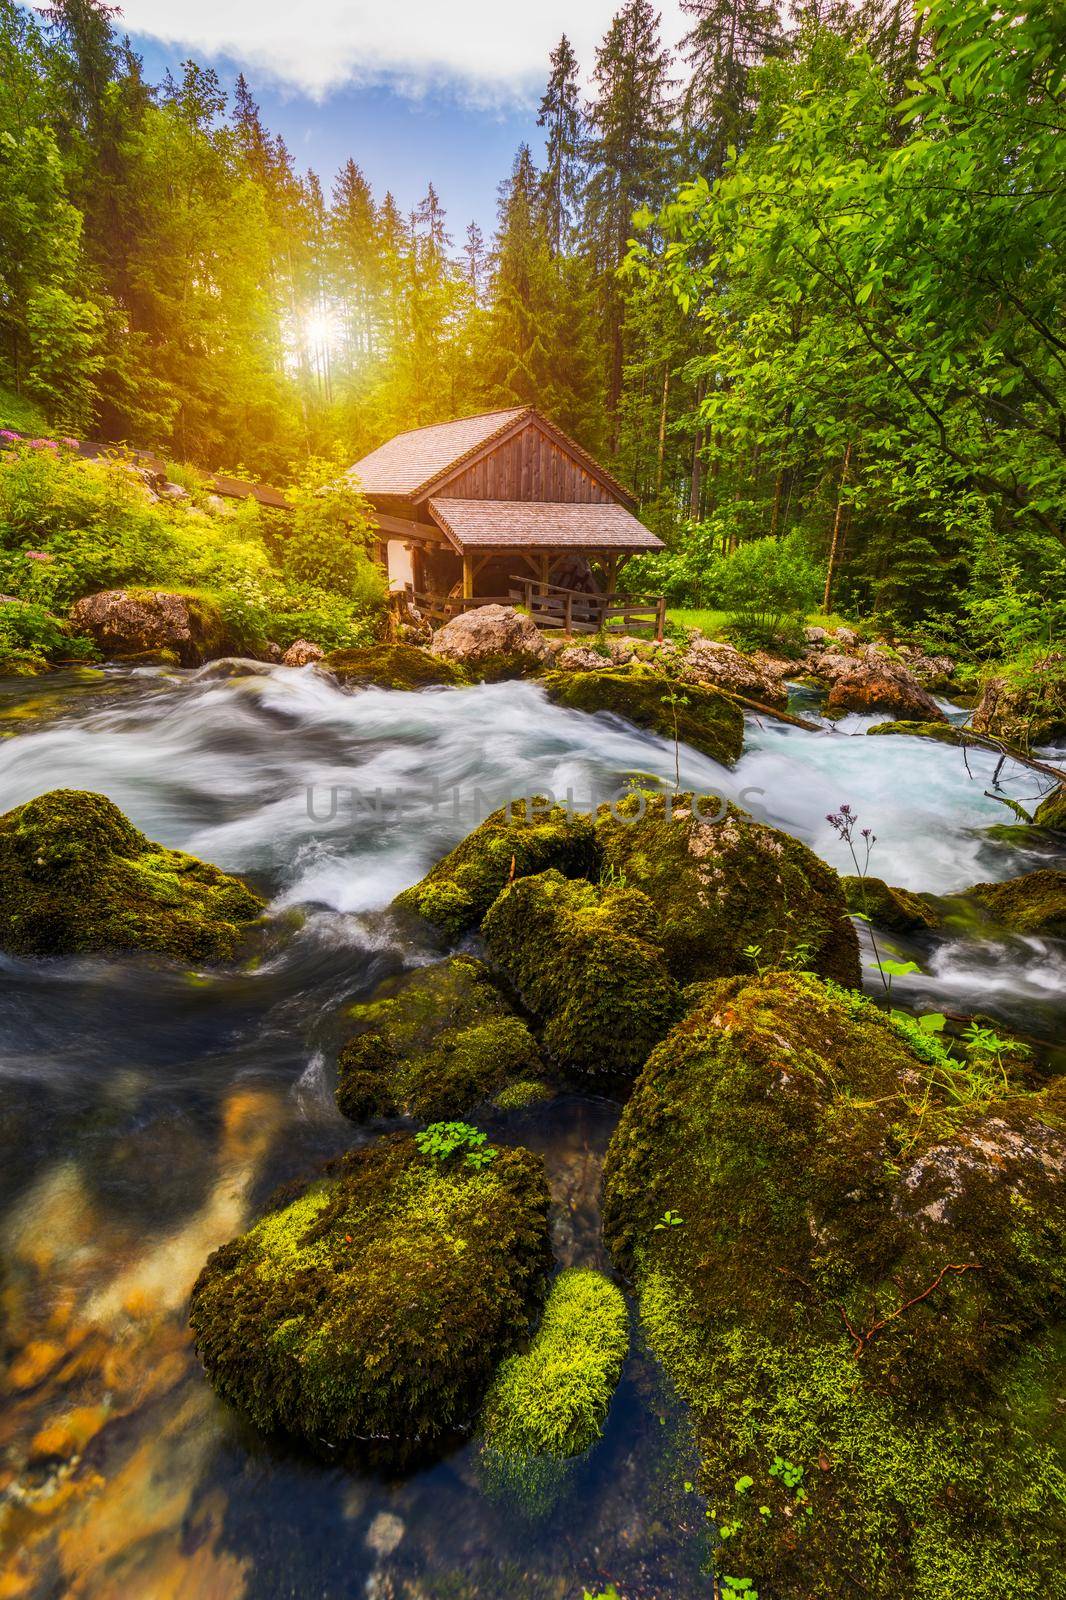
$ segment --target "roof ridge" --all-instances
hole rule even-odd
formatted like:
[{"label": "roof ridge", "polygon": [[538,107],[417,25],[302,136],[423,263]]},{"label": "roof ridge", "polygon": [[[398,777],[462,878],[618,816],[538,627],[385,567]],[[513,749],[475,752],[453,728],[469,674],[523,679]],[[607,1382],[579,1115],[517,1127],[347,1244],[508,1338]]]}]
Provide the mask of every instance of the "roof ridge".
[{"label": "roof ridge", "polygon": [[524,412],[528,412],[535,409],[527,405],[521,406],[499,408],[450,418],[441,421],[403,430],[389,437],[384,443],[388,443],[395,439],[408,437],[418,433],[497,416],[514,417]]}]

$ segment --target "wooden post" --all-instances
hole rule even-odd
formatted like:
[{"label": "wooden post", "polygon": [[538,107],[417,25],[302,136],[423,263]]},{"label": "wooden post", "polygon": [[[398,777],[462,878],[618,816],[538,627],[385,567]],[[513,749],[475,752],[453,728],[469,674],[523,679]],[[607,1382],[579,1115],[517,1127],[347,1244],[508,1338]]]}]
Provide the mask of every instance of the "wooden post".
[{"label": "wooden post", "polygon": [[606,566],[607,592],[608,596],[612,596],[616,593],[617,575],[617,556],[612,554],[607,559]]},{"label": "wooden post", "polygon": [[656,640],[662,643],[664,636],[666,606],[665,595],[658,598],[656,610]]},{"label": "wooden post", "polygon": [[565,633],[568,638],[572,636],[572,606],[573,598],[572,594],[568,591],[565,601]]},{"label": "wooden post", "polygon": [[469,553],[463,553],[463,599],[470,599],[474,597],[474,563],[473,556]]},{"label": "wooden post", "polygon": [[541,555],[539,562],[539,573],[541,594],[546,596],[549,582],[550,564],[550,558],[546,553]]}]

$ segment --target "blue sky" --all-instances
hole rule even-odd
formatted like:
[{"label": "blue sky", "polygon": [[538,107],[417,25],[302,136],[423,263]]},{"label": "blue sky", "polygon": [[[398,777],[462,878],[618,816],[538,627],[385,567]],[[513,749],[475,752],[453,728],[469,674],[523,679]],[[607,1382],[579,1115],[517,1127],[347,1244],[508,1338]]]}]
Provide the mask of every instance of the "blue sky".
[{"label": "blue sky", "polygon": [[[315,168],[326,188],[349,153],[362,167],[379,200],[390,187],[404,210],[416,204],[432,179],[444,205],[457,243],[472,217],[488,232],[494,223],[496,186],[509,170],[519,142],[529,140],[537,157],[543,149],[535,115],[547,76],[549,54],[564,31],[571,37],[587,82],[595,52],[620,0],[542,0],[526,8],[489,0],[316,0],[314,9],[259,0],[124,0],[119,25],[127,28],[153,82],[188,57],[215,67],[227,88],[243,69],[272,131],[281,133],[301,166]],[[662,0],[664,39],[673,46],[685,29],[679,0]]]},{"label": "blue sky", "polygon": [[[537,159],[543,151],[541,130],[536,126],[536,104],[489,108],[464,102],[449,86],[415,97],[384,83],[338,88],[319,101],[295,87],[256,81],[254,65],[243,68],[269,130],[282,135],[300,167],[317,170],[328,195],[332,178],[350,154],[363,170],[379,202],[389,188],[404,211],[412,209],[433,181],[448,214],[449,229],[458,245],[470,219],[477,219],[487,236],[495,222],[495,185],[507,174],[520,141],[529,141]],[[202,65],[213,65],[229,90],[241,65],[224,58],[210,58],[205,51],[175,50],[137,36],[131,36],[151,82],[160,80],[168,66],[174,71],[189,54]]]}]

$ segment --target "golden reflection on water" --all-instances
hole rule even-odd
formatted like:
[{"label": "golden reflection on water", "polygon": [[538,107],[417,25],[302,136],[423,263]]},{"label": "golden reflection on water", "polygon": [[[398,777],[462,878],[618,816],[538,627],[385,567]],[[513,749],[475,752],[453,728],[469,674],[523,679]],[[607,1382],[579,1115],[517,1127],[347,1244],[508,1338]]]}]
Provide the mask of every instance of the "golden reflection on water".
[{"label": "golden reflection on water", "polygon": [[196,1363],[184,1316],[189,1292],[207,1254],[245,1225],[250,1188],[290,1110],[281,1096],[257,1089],[236,1091],[225,1103],[214,1181],[202,1207],[164,1237],[145,1242],[135,1224],[100,1213],[76,1163],[67,1160],[46,1170],[7,1216],[2,1228],[4,1341],[11,1358],[2,1383],[0,1506],[0,1600],[46,1592],[104,1600],[235,1600],[246,1592],[247,1564],[217,1546],[226,1504],[222,1492],[198,1493],[217,1445],[217,1431],[209,1424],[216,1402]]}]

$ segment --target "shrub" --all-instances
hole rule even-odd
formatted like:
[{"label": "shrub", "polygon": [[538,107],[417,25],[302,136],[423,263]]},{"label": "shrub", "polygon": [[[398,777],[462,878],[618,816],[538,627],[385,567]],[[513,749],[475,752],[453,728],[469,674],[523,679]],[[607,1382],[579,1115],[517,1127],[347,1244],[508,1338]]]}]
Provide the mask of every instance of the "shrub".
[{"label": "shrub", "polygon": [[794,537],[779,539],[763,538],[745,543],[719,562],[712,576],[718,602],[730,613],[727,630],[734,641],[747,648],[789,645],[802,638],[802,621],[807,612],[813,609],[820,597],[821,576],[818,568]]},{"label": "shrub", "polygon": [[32,603],[10,601],[0,605],[0,671],[11,672],[36,669],[56,660],[83,661],[94,659],[96,654],[92,641],[83,636],[71,634],[63,624],[43,607]]}]

